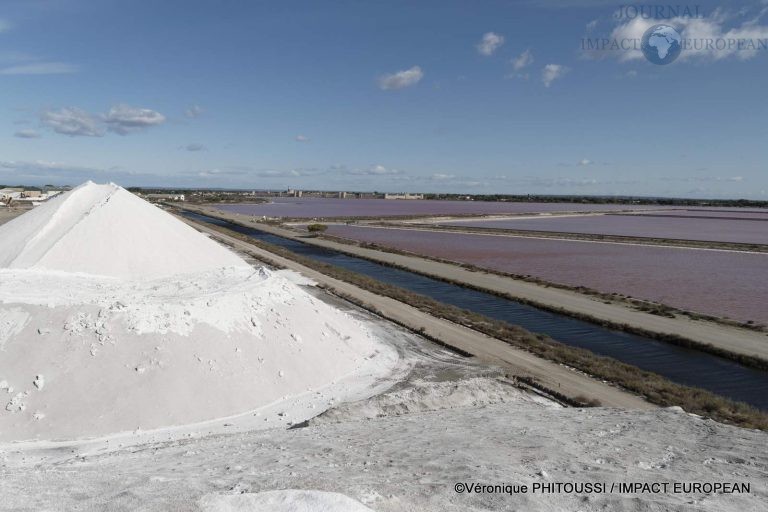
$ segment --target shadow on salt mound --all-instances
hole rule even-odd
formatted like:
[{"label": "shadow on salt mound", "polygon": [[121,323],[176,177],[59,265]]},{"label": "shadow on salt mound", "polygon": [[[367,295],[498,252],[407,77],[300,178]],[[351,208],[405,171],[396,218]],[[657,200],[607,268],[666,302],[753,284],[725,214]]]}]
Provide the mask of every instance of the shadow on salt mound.
[{"label": "shadow on salt mound", "polygon": [[435,382],[415,380],[406,389],[394,389],[362,401],[343,403],[321,414],[310,420],[310,425],[317,425],[386,417],[447,409],[476,408],[501,403],[529,404],[549,408],[561,408],[556,403],[522,391],[496,378],[474,377],[457,381]]},{"label": "shadow on salt mound", "polygon": [[204,496],[199,502],[202,512],[373,512],[371,509],[352,499],[342,494],[338,493],[309,490],[299,490],[289,489],[250,494],[228,495],[209,494]]}]

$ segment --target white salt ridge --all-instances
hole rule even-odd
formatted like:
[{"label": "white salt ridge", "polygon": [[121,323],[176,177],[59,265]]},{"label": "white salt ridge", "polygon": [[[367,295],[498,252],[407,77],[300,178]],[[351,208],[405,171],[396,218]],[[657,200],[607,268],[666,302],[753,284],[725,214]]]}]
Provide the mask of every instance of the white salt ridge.
[{"label": "white salt ridge", "polygon": [[99,185],[89,182],[47,202],[33,210],[0,226],[0,267],[19,269],[43,269],[85,273],[133,279],[192,273],[229,266],[246,267],[245,261],[184,223],[115,184]]},{"label": "white salt ridge", "polygon": [[[97,185],[89,183],[4,225],[0,231],[0,312],[0,378],[6,386],[0,408],[0,442],[103,436],[140,429],[144,431],[206,422],[295,401],[309,389],[319,390],[343,381],[366,387],[397,363],[392,350],[378,342],[359,322],[300,289],[289,275],[254,269],[235,254],[175,218],[114,185]],[[328,400],[318,395],[317,405]]]}]

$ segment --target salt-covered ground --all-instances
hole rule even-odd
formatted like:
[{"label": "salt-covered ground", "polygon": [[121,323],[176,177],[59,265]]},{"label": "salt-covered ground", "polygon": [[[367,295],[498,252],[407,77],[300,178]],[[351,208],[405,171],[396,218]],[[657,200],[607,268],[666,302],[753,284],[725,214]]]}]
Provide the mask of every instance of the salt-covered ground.
[{"label": "salt-covered ground", "polygon": [[[431,512],[507,510],[762,511],[768,502],[765,484],[767,471],[766,434],[729,427],[673,410],[646,412],[601,409],[556,408],[522,393],[491,376],[464,377],[448,382],[425,378],[408,389],[402,388],[328,414],[303,428],[217,435],[150,444],[98,454],[85,454],[64,448],[46,453],[5,453],[0,482],[0,495],[5,497],[2,510],[128,510],[271,511],[363,510]],[[706,495],[701,493],[571,494],[562,492],[510,495],[502,493],[460,494],[454,490],[457,482],[485,484],[583,483],[642,482],[750,482],[750,494]]]},{"label": "salt-covered ground", "polygon": [[[762,511],[768,503],[766,433],[729,427],[673,410],[638,411],[563,408],[512,387],[499,371],[451,354],[443,349],[340,303],[335,304],[357,319],[369,319],[371,331],[397,350],[406,373],[399,373],[396,383],[386,379],[372,397],[332,405],[328,411],[297,427],[227,433],[231,426],[214,430],[202,426],[182,438],[131,443],[128,439],[86,444],[30,447],[6,444],[0,448],[0,510],[63,510],[224,511],[393,511],[432,512],[507,510]],[[751,483],[749,495],[641,494],[456,494],[455,483],[520,484],[571,482],[723,482]]]}]

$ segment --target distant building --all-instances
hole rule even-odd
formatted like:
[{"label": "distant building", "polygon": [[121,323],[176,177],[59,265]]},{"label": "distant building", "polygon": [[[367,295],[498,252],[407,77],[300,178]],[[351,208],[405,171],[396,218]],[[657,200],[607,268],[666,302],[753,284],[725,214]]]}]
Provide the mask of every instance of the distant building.
[{"label": "distant building", "polygon": [[385,194],[384,198],[392,200],[419,200],[424,199],[424,194],[413,194],[405,193],[403,194]]},{"label": "distant building", "polygon": [[178,201],[182,202],[185,201],[185,194],[164,194],[156,193],[154,194],[146,194],[145,196],[148,200],[153,201]]},{"label": "distant building", "polygon": [[0,203],[6,206],[19,205],[29,205],[36,206],[45,201],[57,195],[62,192],[53,190],[45,192],[42,192],[38,190],[25,190],[21,188],[4,188],[0,190]]},{"label": "distant building", "polygon": [[342,191],[338,193],[338,198],[342,199],[346,199],[347,197],[347,192],[343,191]]},{"label": "distant building", "polygon": [[3,204],[8,204],[12,201],[20,198],[22,193],[23,193],[24,189],[18,188],[2,188],[0,191],[0,202],[5,203]]}]

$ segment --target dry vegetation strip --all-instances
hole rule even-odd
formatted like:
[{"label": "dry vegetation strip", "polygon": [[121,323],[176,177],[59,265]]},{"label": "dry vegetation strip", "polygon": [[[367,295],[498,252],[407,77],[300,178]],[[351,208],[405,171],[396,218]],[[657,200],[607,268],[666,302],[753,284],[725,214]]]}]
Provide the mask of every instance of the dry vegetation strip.
[{"label": "dry vegetation strip", "polygon": [[532,333],[517,326],[492,319],[476,313],[436,301],[432,299],[348,270],[298,255],[289,250],[216,225],[208,225],[208,227],[300,264],[329,276],[352,284],[368,291],[403,302],[431,315],[451,321],[493,337],[546,359],[569,366],[643,396],[650,402],[660,406],[680,406],[690,412],[742,427],[768,430],[768,414],[746,404],[728,399],[702,389],[677,384],[655,373],[643,370],[609,357],[597,355],[587,350],[562,344],[544,335]]}]

